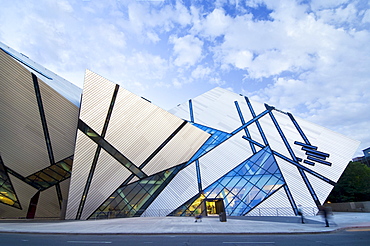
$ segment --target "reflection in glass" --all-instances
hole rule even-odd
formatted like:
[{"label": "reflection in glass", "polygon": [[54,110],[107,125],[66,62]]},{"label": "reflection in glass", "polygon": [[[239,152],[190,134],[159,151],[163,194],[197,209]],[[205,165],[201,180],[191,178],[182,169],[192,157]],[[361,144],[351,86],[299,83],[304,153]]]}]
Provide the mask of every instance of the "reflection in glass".
[{"label": "reflection in glass", "polygon": [[171,215],[179,215],[183,216],[191,214],[195,209],[190,209],[197,205],[196,209],[202,209],[201,208],[201,203],[199,203],[199,199],[211,199],[222,198],[224,202],[225,211],[228,216],[243,216],[255,207],[285,184],[284,180],[280,172],[276,162],[269,146],[261,150],[216,181],[205,189],[202,194],[191,199],[186,203],[171,213]]}]

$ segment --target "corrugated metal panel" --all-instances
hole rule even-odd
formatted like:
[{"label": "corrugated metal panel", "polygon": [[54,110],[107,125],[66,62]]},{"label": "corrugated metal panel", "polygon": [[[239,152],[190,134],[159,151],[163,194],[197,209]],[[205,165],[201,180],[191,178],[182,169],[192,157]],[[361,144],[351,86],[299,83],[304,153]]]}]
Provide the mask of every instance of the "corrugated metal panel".
[{"label": "corrugated metal panel", "polygon": [[[161,210],[172,211],[174,210],[191,198],[198,193],[197,182],[197,178],[195,166],[193,163],[178,173],[177,175],[158,196],[154,202],[148,207],[147,211],[157,211]],[[161,214],[162,216],[166,216],[166,214]]]},{"label": "corrugated metal panel", "polygon": [[142,170],[149,175],[151,175],[160,171],[187,161],[191,158],[209,137],[209,134],[206,133],[198,128],[191,125],[187,123],[180,131]]},{"label": "corrugated metal panel", "polygon": [[[244,98],[232,92],[220,88],[216,88],[192,100],[193,104],[195,122],[211,127],[229,132],[238,128],[241,124],[238,113],[235,106],[234,101],[238,101],[241,110],[246,122],[253,118],[246,103]],[[330,154],[330,157],[326,160],[332,163],[331,167],[321,164],[317,164],[308,168],[325,176],[334,181],[338,180],[359,144],[359,142],[309,122],[296,118],[296,120],[313,146],[318,146],[318,150]],[[231,168],[228,164],[224,164],[224,167],[220,167],[218,163],[229,163],[229,158],[224,157],[230,153],[238,153],[242,152],[231,148],[229,149],[223,149],[219,147],[200,159],[203,183],[203,187],[205,187],[213,182],[223,174],[227,168]],[[283,173],[287,180],[288,184],[297,203],[301,203],[305,207],[316,207],[298,171],[297,167],[278,158],[279,163],[283,163],[282,168]],[[289,117],[281,112],[273,111],[273,113],[296,156],[306,160],[305,153],[300,148],[294,144],[294,140],[302,142],[302,138]],[[268,114],[259,120],[271,148],[291,159],[290,154],[272,120]],[[314,183],[313,186],[318,187],[320,183],[327,191],[317,191],[320,200],[325,200],[325,196],[330,192],[331,186],[320,180],[315,180],[315,177],[311,177]],[[255,123],[247,128],[253,139],[262,144],[264,143]],[[188,103],[177,106],[177,107],[170,111],[183,117],[189,113]],[[261,113],[267,109],[264,104],[250,100],[256,115]],[[232,140],[228,140],[227,143],[236,139],[240,146],[248,144],[248,142],[234,137]],[[212,169],[208,169],[207,163],[213,164]],[[238,134],[244,135],[244,130]],[[226,142],[222,145],[226,146]],[[232,158],[238,158],[234,156]]]},{"label": "corrugated metal panel", "polygon": [[275,158],[277,162],[283,176],[288,186],[296,205],[301,205],[304,207],[316,207],[316,205],[310,194],[306,185],[303,181],[301,176],[298,170],[298,168],[290,163],[288,163],[280,158]]},{"label": "corrugated metal panel", "polygon": [[66,179],[68,180],[64,180],[63,182],[59,183],[61,189],[62,195],[63,200],[68,200],[68,196],[70,183],[70,179]]},{"label": "corrugated metal panel", "polygon": [[252,211],[251,211],[245,216],[293,216],[295,215],[293,209],[292,209],[288,198],[285,192],[284,188],[282,188],[276,192],[265,200],[259,205],[255,207]]},{"label": "corrugated metal panel", "polygon": [[68,100],[56,92],[50,87],[40,80],[39,81],[39,85],[44,108],[45,115],[53,151],[55,162],[57,162],[69,156],[73,155],[74,150],[77,127],[78,120],[79,108],[72,103]]},{"label": "corrugated metal panel", "polygon": [[75,150],[73,166],[69,192],[67,208],[66,215],[66,219],[75,219],[76,215],[87,179],[93,160],[97,146],[94,142],[81,132],[79,131],[77,134],[76,146]]},{"label": "corrugated metal panel", "polygon": [[223,143],[210,152],[200,159],[200,167],[203,189],[210,185],[218,179],[241,163],[245,160],[252,156],[252,152],[247,141],[241,139],[242,134],[241,133],[234,136],[227,141]]},{"label": "corrugated metal panel", "polygon": [[117,148],[120,152],[136,165],[140,166],[181,124],[184,121],[170,114],[164,110],[154,105],[120,87],[111,118],[106,136],[107,141]]},{"label": "corrugated metal panel", "polygon": [[331,154],[327,161],[332,163],[331,167],[321,164],[317,164],[313,167],[309,167],[313,170],[322,174],[335,182],[338,180],[361,142],[354,140],[325,128],[310,122],[308,122],[296,117],[296,120],[303,130],[313,146],[318,146],[318,151]]},{"label": "corrugated metal panel", "polygon": [[46,218],[44,217],[53,218],[59,218],[60,216],[60,208],[58,200],[57,191],[56,193],[56,188],[55,186],[41,192],[37,206],[35,217],[36,218]]},{"label": "corrugated metal panel", "polygon": [[139,180],[139,178],[135,176],[129,181],[128,185],[129,184],[130,184]]},{"label": "corrugated metal panel", "polygon": [[[259,121],[271,149],[276,151],[285,156],[291,159],[291,155],[289,153],[288,149],[285,145],[280,135],[271,118],[269,115],[266,115],[259,120]],[[281,128],[284,133],[284,136],[286,132],[287,133],[284,128],[284,124],[288,121],[283,122],[280,119],[279,124]],[[276,114],[277,115],[281,113],[273,112],[273,113],[276,118]],[[301,138],[297,139],[300,140]]]},{"label": "corrugated metal panel", "polygon": [[66,80],[42,66],[36,63],[30,59],[26,56],[20,53],[0,42],[0,48],[6,51],[10,55],[8,56],[13,56],[13,59],[17,59],[17,62],[23,66],[26,69],[33,73],[38,77],[43,79],[51,87],[60,94],[62,95],[75,105],[78,107],[80,103],[80,97],[82,89],[78,87],[70,82]]},{"label": "corrugated metal panel", "polygon": [[309,173],[306,172],[306,175],[316,194],[321,204],[325,204],[324,203],[332,190],[334,187],[326,182],[319,179],[320,178],[315,177]]},{"label": "corrugated metal panel", "polygon": [[187,102],[180,104],[176,107],[170,110],[168,110],[168,112],[174,115],[175,115],[180,118],[185,120],[190,121],[189,104],[188,100]]},{"label": "corrugated metal panel", "polygon": [[1,141],[0,150],[4,163],[11,168],[23,176],[27,176],[37,171],[50,165],[46,148],[45,140],[40,118],[40,115],[34,90],[31,73],[3,52],[0,49],[0,109],[1,113],[0,124],[0,137]]},{"label": "corrugated metal panel", "polygon": [[222,93],[222,91],[218,91],[216,88],[192,100],[194,117],[196,123],[204,124],[205,125],[222,131],[231,132],[237,128],[241,125],[238,113],[234,103],[235,99],[235,94]]},{"label": "corrugated metal panel", "polygon": [[102,150],[100,154],[99,158],[94,174],[87,197],[83,211],[81,215],[81,219],[86,219],[118,188],[128,177],[131,173],[121,164],[108,154],[106,151]]},{"label": "corrugated metal panel", "polygon": [[84,86],[82,99],[81,106],[80,119],[84,121],[88,125],[95,131],[99,134],[101,134],[105,121],[115,88],[115,84],[104,78],[88,70],[86,70]]}]

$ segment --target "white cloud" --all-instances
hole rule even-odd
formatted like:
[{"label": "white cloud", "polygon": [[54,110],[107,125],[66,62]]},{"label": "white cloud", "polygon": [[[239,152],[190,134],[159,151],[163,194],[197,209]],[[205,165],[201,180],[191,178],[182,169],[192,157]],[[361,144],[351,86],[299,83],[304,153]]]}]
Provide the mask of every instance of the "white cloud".
[{"label": "white cloud", "polygon": [[179,37],[173,36],[170,38],[170,42],[175,46],[173,48],[174,52],[173,52],[175,56],[174,63],[177,66],[192,66],[196,64],[201,59],[202,55],[202,50],[203,42],[198,38],[191,35],[187,35],[183,37]]},{"label": "white cloud", "polygon": [[207,38],[211,38],[219,36],[225,33],[226,30],[232,22],[232,18],[226,15],[224,10],[223,9],[219,9],[215,8],[213,12],[206,16],[206,17],[200,24],[195,26],[194,30],[198,32],[202,33],[203,36]]},{"label": "white cloud", "polygon": [[196,79],[204,79],[208,77],[208,76],[212,71],[209,67],[205,67],[201,65],[198,66],[192,71],[191,76]]},{"label": "white cloud", "polygon": [[[84,70],[88,68],[134,91],[174,90],[171,100],[177,100],[180,96],[175,95],[177,91],[181,94],[191,98],[195,88],[189,83],[196,83],[197,93],[216,85],[221,85],[239,93],[244,90],[253,98],[291,112],[304,118],[362,140],[369,144],[369,137],[357,129],[362,126],[362,132],[369,132],[370,116],[367,112],[370,79],[370,12],[364,2],[345,0],[313,0],[308,3],[286,0],[253,0],[242,3],[223,0],[205,5],[200,2],[190,5],[186,2],[177,1],[173,3],[164,2],[156,3],[120,0],[95,1],[54,0],[24,1],[3,1],[0,11],[0,37],[1,41],[75,83],[82,85]],[[265,5],[271,12],[268,21],[258,21],[244,8],[245,4],[255,9]],[[145,95],[152,99],[156,96]]]},{"label": "white cloud", "polygon": [[182,84],[179,80],[175,78],[174,80],[173,78],[173,82],[172,82],[174,87],[178,89],[181,88],[182,88]]},{"label": "white cloud", "polygon": [[370,9],[366,10],[363,16],[362,22],[365,23],[370,23],[370,10],[368,10]]}]

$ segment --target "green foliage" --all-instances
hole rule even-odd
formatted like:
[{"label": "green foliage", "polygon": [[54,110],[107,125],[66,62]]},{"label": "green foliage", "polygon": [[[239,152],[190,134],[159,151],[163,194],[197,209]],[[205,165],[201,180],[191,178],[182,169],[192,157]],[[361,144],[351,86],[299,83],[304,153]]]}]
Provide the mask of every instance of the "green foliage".
[{"label": "green foliage", "polygon": [[334,188],[330,194],[327,200],[328,201],[337,203],[342,202],[370,201],[370,167],[366,166],[366,165],[359,162],[350,162]]}]

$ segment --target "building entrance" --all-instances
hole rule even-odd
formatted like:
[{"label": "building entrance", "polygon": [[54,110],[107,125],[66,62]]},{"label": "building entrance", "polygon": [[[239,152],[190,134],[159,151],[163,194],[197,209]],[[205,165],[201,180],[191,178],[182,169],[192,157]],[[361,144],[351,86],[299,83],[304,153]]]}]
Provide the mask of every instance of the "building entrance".
[{"label": "building entrance", "polygon": [[209,216],[216,215],[220,214],[220,213],[225,211],[224,206],[223,199],[206,199],[205,202],[207,215]]}]

